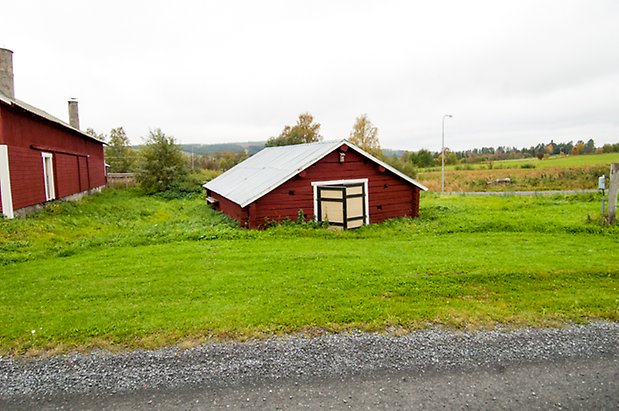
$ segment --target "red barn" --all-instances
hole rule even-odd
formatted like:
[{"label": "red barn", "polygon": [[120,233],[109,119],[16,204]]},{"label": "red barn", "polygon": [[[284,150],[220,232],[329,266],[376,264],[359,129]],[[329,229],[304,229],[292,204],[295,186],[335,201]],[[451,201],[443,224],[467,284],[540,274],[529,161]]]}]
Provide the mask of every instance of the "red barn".
[{"label": "red barn", "polygon": [[425,186],[345,140],[266,148],[204,185],[207,191],[207,199],[211,206],[236,219],[243,227],[260,228],[272,221],[280,222],[285,219],[296,220],[300,209],[305,214],[305,218],[326,221],[331,225],[345,228],[355,228],[365,224],[381,222],[389,218],[418,216],[420,191],[427,190]]},{"label": "red barn", "polygon": [[0,48],[0,213],[9,219],[50,200],[74,198],[102,187],[106,184],[103,146],[103,142],[79,130],[79,122],[77,108],[77,101],[69,101],[70,125],[47,113],[15,98],[14,93],[12,61],[12,51]]}]

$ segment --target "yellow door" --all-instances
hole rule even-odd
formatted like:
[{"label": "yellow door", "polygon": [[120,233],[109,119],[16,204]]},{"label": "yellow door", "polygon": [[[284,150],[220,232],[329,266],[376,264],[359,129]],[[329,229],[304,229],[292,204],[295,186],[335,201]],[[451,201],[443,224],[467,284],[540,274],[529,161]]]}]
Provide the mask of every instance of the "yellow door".
[{"label": "yellow door", "polygon": [[360,227],[365,223],[367,212],[365,204],[366,196],[364,183],[356,183],[328,186],[317,186],[317,200],[319,221],[328,222],[329,225],[346,229]]}]

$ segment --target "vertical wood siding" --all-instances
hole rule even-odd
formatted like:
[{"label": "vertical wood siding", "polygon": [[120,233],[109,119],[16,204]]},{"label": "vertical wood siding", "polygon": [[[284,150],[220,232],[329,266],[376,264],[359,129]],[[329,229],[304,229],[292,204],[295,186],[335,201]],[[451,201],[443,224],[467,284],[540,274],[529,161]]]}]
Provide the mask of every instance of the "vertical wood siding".
[{"label": "vertical wood siding", "polygon": [[54,155],[55,162],[56,180],[63,182],[56,189],[59,198],[61,198],[82,191],[80,185],[79,176],[76,172],[78,165],[78,156],[62,154],[59,153]]},{"label": "vertical wood siding", "polygon": [[43,167],[43,160],[40,152],[34,152],[28,148],[8,146],[9,161],[9,165],[11,180],[13,204],[14,211],[34,204],[45,202],[45,193]]},{"label": "vertical wood siding", "polygon": [[44,202],[45,196],[41,151],[32,149],[31,146],[51,147],[63,151],[83,154],[89,157],[53,152],[54,172],[57,199],[63,197],[105,185],[103,144],[87,138],[69,130],[14,107],[1,105],[0,125],[3,143],[8,146],[10,172],[12,185],[14,209],[17,209]]},{"label": "vertical wood siding", "polygon": [[243,209],[239,205],[216,193],[208,190],[207,195],[210,196],[218,201],[214,208],[237,220],[242,227],[249,227],[248,218],[248,208]]}]

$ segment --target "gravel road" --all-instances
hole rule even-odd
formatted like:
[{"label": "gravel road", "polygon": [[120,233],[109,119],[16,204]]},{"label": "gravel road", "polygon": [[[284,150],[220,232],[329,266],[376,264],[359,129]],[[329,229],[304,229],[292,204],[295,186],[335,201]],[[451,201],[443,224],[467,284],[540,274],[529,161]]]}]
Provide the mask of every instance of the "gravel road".
[{"label": "gravel road", "polygon": [[439,329],[416,331],[404,336],[395,336],[361,333],[333,334],[310,338],[295,336],[243,343],[214,343],[187,349],[171,348],[153,351],[140,351],[118,354],[99,352],[30,359],[0,358],[0,409],[192,409],[237,408],[287,409],[296,408],[464,408],[552,408],[619,409],[619,323],[598,322],[587,325],[574,325],[556,329],[528,329],[467,332]]}]

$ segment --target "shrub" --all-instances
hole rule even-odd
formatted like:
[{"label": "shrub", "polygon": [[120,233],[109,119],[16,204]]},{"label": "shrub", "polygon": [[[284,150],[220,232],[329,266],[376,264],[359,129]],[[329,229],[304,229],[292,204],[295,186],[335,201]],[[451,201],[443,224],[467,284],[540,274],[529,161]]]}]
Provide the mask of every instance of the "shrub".
[{"label": "shrub", "polygon": [[177,189],[184,179],[187,173],[184,159],[180,146],[176,144],[174,137],[165,135],[160,129],[151,130],[144,147],[140,152],[141,158],[139,170],[136,176],[136,180],[145,191],[150,194],[160,192]]}]

